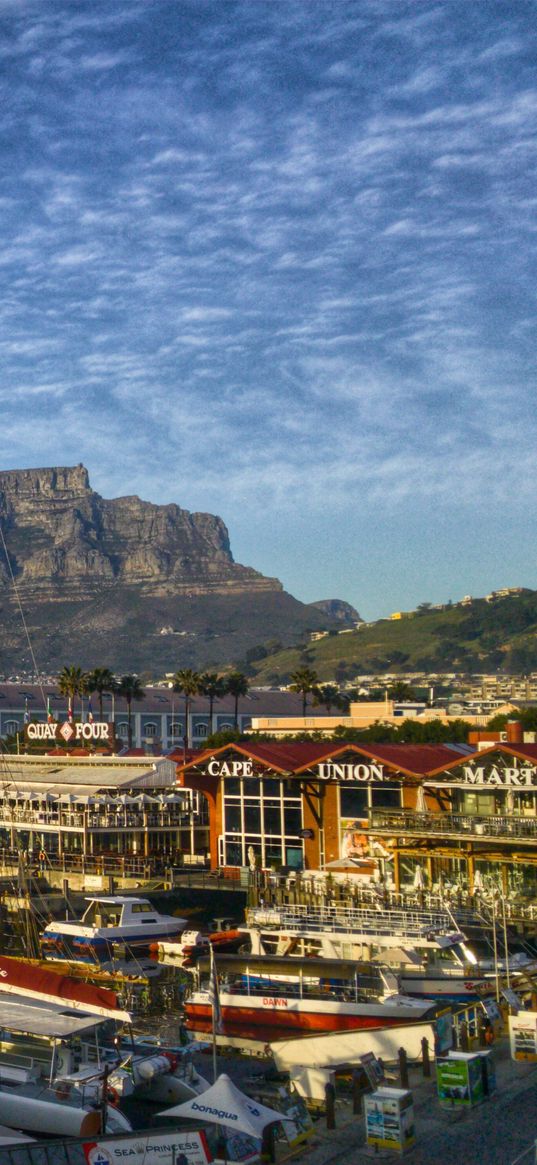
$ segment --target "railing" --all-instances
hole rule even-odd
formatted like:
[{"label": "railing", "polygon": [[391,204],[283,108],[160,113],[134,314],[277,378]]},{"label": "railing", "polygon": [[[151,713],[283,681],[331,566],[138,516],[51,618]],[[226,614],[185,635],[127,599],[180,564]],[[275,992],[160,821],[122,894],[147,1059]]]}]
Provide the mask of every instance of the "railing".
[{"label": "railing", "polygon": [[480,837],[493,837],[507,842],[515,838],[522,839],[537,839],[537,818],[524,818],[509,816],[472,816],[465,814],[441,813],[421,813],[403,810],[393,811],[377,809],[370,812],[370,830],[403,834],[407,837],[412,834],[427,835],[456,835]]},{"label": "railing", "polygon": [[[128,810],[122,810],[118,812],[88,813],[86,825],[89,831],[104,830],[147,829],[169,829],[190,827],[192,823],[197,827],[208,823],[198,815],[194,816],[190,813],[174,813],[168,810],[163,813],[150,813],[146,815]],[[4,805],[0,810],[0,826],[7,829],[12,825],[20,825],[35,829],[48,828],[58,829],[58,827],[84,829],[84,813],[79,810],[60,809],[50,810],[34,810],[8,809]]]},{"label": "railing", "polygon": [[428,932],[447,933],[455,931],[454,923],[445,907],[434,911],[424,909],[408,910],[383,907],[379,903],[376,908],[363,907],[323,906],[296,905],[274,909],[254,908],[247,909],[247,921],[249,925],[282,931],[349,934],[357,933],[417,939],[426,937]]}]

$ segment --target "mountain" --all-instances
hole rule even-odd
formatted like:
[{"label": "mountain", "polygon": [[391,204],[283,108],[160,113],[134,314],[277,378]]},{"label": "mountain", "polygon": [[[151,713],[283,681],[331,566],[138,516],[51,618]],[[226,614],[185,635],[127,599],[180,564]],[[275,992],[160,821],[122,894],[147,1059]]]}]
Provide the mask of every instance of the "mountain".
[{"label": "mountain", "polygon": [[305,630],[335,626],[338,618],[292,598],[276,578],[267,578],[253,569],[234,562],[226,527],[220,518],[206,513],[191,513],[174,504],[156,506],[135,496],[106,500],[91,489],[87,470],[82,466],[16,470],[0,472],[0,516],[7,554],[0,555],[0,595],[3,630],[0,667],[3,672],[31,670],[30,652],[16,598],[21,601],[38,669],[50,673],[72,663],[83,667],[108,666],[118,671],[157,672],[188,666],[203,667],[222,665],[239,659],[247,649],[266,640],[293,643]]},{"label": "mountain", "polygon": [[306,649],[287,649],[271,654],[255,664],[256,683],[286,683],[291,672],[305,664],[316,671],[321,681],[352,681],[356,675],[390,673],[457,673],[468,674],[494,672],[517,674],[537,671],[537,591],[513,587],[511,592],[493,593],[485,598],[468,599],[439,608],[430,608],[426,605],[397,619],[382,619],[350,631],[334,633],[308,644]]}]

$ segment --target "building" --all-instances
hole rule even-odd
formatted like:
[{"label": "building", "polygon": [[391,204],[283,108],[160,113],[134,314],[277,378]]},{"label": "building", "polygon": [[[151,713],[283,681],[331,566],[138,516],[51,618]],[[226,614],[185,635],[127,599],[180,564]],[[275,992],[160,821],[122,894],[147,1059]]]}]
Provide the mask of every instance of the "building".
[{"label": "building", "polygon": [[[467,712],[465,705],[452,707],[448,710],[443,707],[429,707],[422,701],[395,701],[387,699],[383,701],[368,701],[351,703],[348,714],[325,715],[320,716],[317,709],[306,717],[298,716],[281,716],[254,715],[251,719],[251,732],[271,733],[279,739],[305,731],[320,732],[329,737],[338,726],[354,729],[365,729],[378,722],[399,727],[405,719],[412,719],[422,723],[437,720],[447,725],[452,720],[463,719],[476,726],[485,726],[491,714],[484,711]],[[513,711],[513,706],[508,702],[494,707],[494,712],[509,714]]]},{"label": "building", "polygon": [[178,769],[182,786],[203,792],[209,801],[209,845],[212,864],[228,870],[247,865],[261,869],[339,870],[383,881],[389,888],[411,890],[416,884],[435,891],[497,893],[523,899],[537,895],[537,744],[516,741],[491,743],[479,749],[463,745],[363,745],[320,742],[259,744],[251,742],[200,753]]},{"label": "building", "polygon": [[178,789],[175,762],[167,758],[99,756],[73,756],[54,753],[47,755],[3,755],[0,788],[0,846],[4,851],[46,855],[47,863],[61,858],[66,868],[76,868],[82,859],[99,868],[99,859],[115,859],[128,867],[135,861],[178,863],[184,854],[198,854],[205,861],[208,837],[206,802],[197,793]]},{"label": "building", "polygon": [[[134,702],[131,709],[133,746],[159,754],[184,743],[186,732],[184,698],[167,687],[147,686],[143,700]],[[0,683],[0,738],[22,734],[27,720],[45,723],[49,704],[54,719],[61,723],[68,718],[67,701],[54,684]],[[288,691],[252,688],[239,700],[237,721],[240,732],[250,729],[253,715],[282,716],[295,716],[301,713],[302,699],[299,694]],[[188,743],[199,747],[212,732],[234,728],[235,705],[233,696],[227,695],[215,702],[210,716],[208,698],[196,697],[189,701]],[[105,721],[113,726],[117,748],[125,747],[128,739],[128,709],[124,698],[104,692],[103,699],[103,716]],[[75,719],[88,720],[88,699],[76,698],[74,710]],[[98,720],[98,697],[92,695],[92,716]],[[323,708],[318,708],[316,715],[323,719]]]}]

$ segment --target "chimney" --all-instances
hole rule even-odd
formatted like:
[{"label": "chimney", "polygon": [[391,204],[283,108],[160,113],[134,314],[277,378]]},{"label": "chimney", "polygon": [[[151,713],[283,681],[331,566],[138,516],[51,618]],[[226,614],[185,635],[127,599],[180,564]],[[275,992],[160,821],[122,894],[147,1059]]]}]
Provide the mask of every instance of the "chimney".
[{"label": "chimney", "polygon": [[507,738],[507,742],[511,744],[519,743],[523,743],[523,731],[521,722],[518,720],[508,720],[506,724]]}]

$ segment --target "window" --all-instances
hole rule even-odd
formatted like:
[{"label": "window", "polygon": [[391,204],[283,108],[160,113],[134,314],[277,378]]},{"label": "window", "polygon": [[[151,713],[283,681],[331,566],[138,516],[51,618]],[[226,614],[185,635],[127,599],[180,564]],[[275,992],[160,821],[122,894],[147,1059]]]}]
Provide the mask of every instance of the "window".
[{"label": "window", "polygon": [[169,733],[170,737],[175,738],[181,738],[183,734],[183,728],[181,723],[177,721],[172,721],[169,727]]},{"label": "window", "polygon": [[145,724],[143,729],[143,733],[146,737],[151,738],[156,737],[157,733],[157,726],[154,722],[150,722]]},{"label": "window", "polygon": [[205,738],[208,734],[208,726],[203,723],[197,723],[194,727],[194,736],[201,738]]},{"label": "window", "polygon": [[128,722],[121,722],[116,725],[116,734],[119,738],[124,739],[128,739]]},{"label": "window", "polygon": [[20,729],[20,725],[19,721],[14,720],[10,720],[5,723],[5,728],[4,730],[6,735],[13,735],[17,733]]}]

